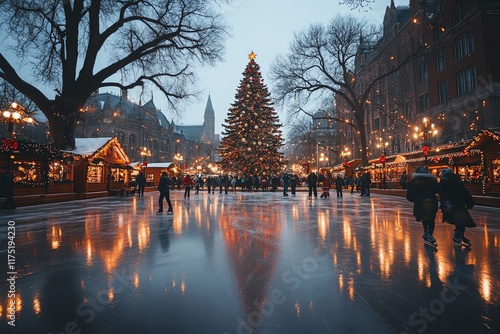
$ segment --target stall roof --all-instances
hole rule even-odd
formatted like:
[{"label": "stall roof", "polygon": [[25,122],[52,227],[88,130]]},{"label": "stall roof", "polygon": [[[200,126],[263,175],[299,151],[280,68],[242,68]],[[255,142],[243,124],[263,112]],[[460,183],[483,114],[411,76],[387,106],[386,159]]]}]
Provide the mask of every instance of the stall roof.
[{"label": "stall roof", "polygon": [[[152,163],[148,163],[147,165],[148,169],[149,167],[164,168],[168,168],[172,166],[173,162],[155,162],[157,163],[150,162]],[[132,167],[141,166],[142,162],[140,161],[138,162],[134,162],[129,165]]]},{"label": "stall roof", "polygon": [[479,149],[489,144],[490,142],[495,141],[500,141],[500,132],[496,130],[492,130],[484,129],[476,136],[473,139],[465,148],[464,151],[467,152],[474,149]]},{"label": "stall roof", "polygon": [[97,152],[101,148],[109,141],[113,138],[110,137],[102,137],[98,138],[75,138],[75,149],[67,151],[72,153],[84,156],[91,155]]}]

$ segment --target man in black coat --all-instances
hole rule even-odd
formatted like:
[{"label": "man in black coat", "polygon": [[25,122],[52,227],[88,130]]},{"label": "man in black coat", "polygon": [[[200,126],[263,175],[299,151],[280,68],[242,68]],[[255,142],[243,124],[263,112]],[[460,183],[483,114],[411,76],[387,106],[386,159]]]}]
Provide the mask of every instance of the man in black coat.
[{"label": "man in black coat", "polygon": [[455,229],[453,237],[453,242],[455,246],[463,246],[470,247],[472,242],[464,235],[466,227],[475,227],[477,226],[467,210],[474,207],[474,201],[472,196],[458,175],[455,174],[452,169],[446,168],[441,171],[441,178],[439,183],[440,187],[440,198],[443,220],[455,225]]},{"label": "man in black coat", "polygon": [[436,196],[439,192],[437,177],[430,173],[426,167],[419,166],[413,174],[410,182],[408,182],[408,188],[406,194],[407,200],[414,203],[413,214],[415,217],[416,221],[421,221],[424,229],[423,238],[426,244],[437,247],[437,242],[433,236],[436,214],[438,210],[438,201]]},{"label": "man in black coat", "polygon": [[140,171],[137,177],[136,176],[136,181],[138,189],[138,196],[141,197],[141,196],[144,197],[144,191],[146,184],[146,179],[143,173],[141,172]]},{"label": "man in black coat", "polygon": [[158,204],[159,204],[159,209],[157,213],[157,215],[161,215],[163,212],[163,199],[166,199],[168,206],[167,214],[173,214],[173,210],[171,202],[169,195],[170,187],[170,180],[168,177],[166,172],[162,172],[162,176],[160,179],[159,185],[158,186],[158,190],[160,193]]},{"label": "man in black coat", "polygon": [[317,198],[317,175],[313,172],[312,172],[308,175],[307,180],[309,191],[309,193],[308,198],[311,199],[313,194],[314,194],[314,198]]}]

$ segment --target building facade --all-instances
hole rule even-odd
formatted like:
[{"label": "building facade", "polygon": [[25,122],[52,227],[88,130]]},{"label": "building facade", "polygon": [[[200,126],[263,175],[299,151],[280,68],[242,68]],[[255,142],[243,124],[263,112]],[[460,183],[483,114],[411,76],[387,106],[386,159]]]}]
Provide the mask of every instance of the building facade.
[{"label": "building facade", "polygon": [[176,162],[183,165],[188,165],[200,155],[204,155],[202,150],[206,144],[212,146],[217,144],[217,137],[215,133],[215,116],[209,95],[203,125],[187,126],[176,125],[173,121],[169,121],[161,110],[157,109],[152,99],[143,105],[136,103],[128,98],[126,91],[122,91],[120,96],[109,93],[96,93],[91,95],[82,109],[76,127],[75,137],[82,138],[116,137],[122,145],[132,162],[136,161],[161,162]]},{"label": "building facade", "polygon": [[[387,7],[383,24],[383,35],[376,45],[360,45],[354,72],[357,80],[368,83],[378,77],[383,76],[373,88],[366,106],[365,124],[368,141],[369,159],[383,155],[404,153],[421,150],[426,146],[435,147],[440,144],[471,139],[483,129],[496,129],[500,127],[500,46],[497,40],[500,29],[500,3],[496,1],[474,0],[430,0],[424,1],[410,0],[408,6],[395,6],[394,1]],[[336,109],[341,118],[349,119],[349,110],[341,99],[336,98]],[[356,129],[338,123],[338,133],[345,133],[347,137],[357,138],[356,134],[349,136]],[[353,140],[352,147],[360,146]],[[359,150],[353,150],[354,158]]]}]

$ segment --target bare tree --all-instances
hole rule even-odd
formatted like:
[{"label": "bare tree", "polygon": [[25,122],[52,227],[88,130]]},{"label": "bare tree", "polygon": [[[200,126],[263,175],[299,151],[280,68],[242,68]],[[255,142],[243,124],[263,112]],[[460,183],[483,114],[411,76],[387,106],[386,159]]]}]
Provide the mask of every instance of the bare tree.
[{"label": "bare tree", "polygon": [[347,5],[353,9],[361,9],[365,10],[368,8],[370,8],[370,4],[371,4],[375,3],[375,0],[343,0],[338,3],[341,5]]},{"label": "bare tree", "polygon": [[[18,0],[14,1],[0,1],[1,28],[7,35],[3,41],[10,43],[25,70],[28,66],[35,83],[31,83],[15,69],[13,61],[9,61],[4,53],[0,53],[0,77],[7,81],[36,104],[49,121],[52,140],[55,146],[65,149],[74,147],[74,129],[78,111],[93,91],[108,86],[130,89],[147,84],[154,86],[166,96],[173,109],[177,100],[192,97],[191,85],[194,81],[194,74],[190,67],[195,64],[214,64],[222,59],[223,47],[228,28],[214,6],[220,1],[200,0],[110,0],[38,1]],[[41,85],[52,86],[56,94],[52,99],[42,92]]]},{"label": "bare tree", "polygon": [[341,121],[355,128],[359,133],[362,164],[368,166],[367,147],[367,135],[365,125],[365,115],[368,109],[370,95],[377,82],[395,72],[412,57],[403,60],[389,59],[382,60],[387,64],[387,70],[374,76],[368,83],[357,79],[355,71],[355,62],[361,46],[365,51],[372,52],[380,38],[380,32],[372,26],[367,26],[359,20],[351,16],[338,16],[329,22],[326,26],[318,24],[312,25],[306,30],[295,34],[288,55],[277,57],[271,66],[271,78],[274,82],[273,96],[278,104],[291,103],[291,112],[295,113],[307,109],[307,105],[334,96],[340,97],[353,112],[352,121],[335,118],[336,121]]}]

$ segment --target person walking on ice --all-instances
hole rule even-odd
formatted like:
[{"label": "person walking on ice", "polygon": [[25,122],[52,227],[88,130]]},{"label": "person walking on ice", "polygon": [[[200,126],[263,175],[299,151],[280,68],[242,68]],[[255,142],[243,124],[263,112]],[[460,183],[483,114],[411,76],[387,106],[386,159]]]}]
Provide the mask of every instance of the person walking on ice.
[{"label": "person walking on ice", "polygon": [[441,171],[441,178],[439,183],[440,189],[440,200],[443,220],[455,225],[455,228],[453,236],[453,242],[455,246],[461,246],[470,247],[472,242],[465,236],[465,227],[475,227],[477,226],[467,210],[474,207],[474,202],[473,198],[461,179],[450,168],[446,168]]},{"label": "person walking on ice", "polygon": [[170,188],[170,180],[168,177],[166,172],[164,171],[162,174],[158,187],[158,191],[160,192],[159,201],[158,199],[159,209],[156,215],[161,215],[163,212],[163,199],[166,199],[168,206],[167,214],[172,214],[173,210],[169,194]]},{"label": "person walking on ice", "polygon": [[437,242],[433,236],[436,214],[438,210],[438,201],[436,196],[439,192],[439,187],[437,179],[434,175],[429,173],[427,167],[420,166],[416,168],[416,172],[412,174],[412,178],[408,184],[406,195],[407,200],[413,203],[413,214],[415,217],[416,221],[421,221],[423,226],[423,238],[425,243],[433,247],[437,247]]}]

